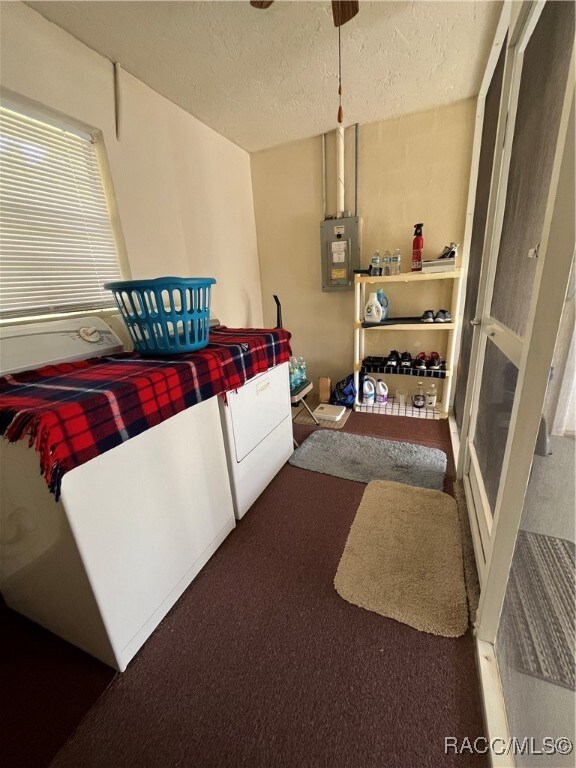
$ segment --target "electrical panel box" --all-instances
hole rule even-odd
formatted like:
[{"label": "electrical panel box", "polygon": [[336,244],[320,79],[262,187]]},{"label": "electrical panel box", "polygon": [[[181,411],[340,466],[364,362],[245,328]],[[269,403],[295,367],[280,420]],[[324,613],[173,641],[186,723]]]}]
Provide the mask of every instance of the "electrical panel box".
[{"label": "electrical panel box", "polygon": [[359,218],[355,216],[323,220],[321,226],[322,291],[331,291],[352,290],[354,286],[354,270],[360,268],[360,245]]}]

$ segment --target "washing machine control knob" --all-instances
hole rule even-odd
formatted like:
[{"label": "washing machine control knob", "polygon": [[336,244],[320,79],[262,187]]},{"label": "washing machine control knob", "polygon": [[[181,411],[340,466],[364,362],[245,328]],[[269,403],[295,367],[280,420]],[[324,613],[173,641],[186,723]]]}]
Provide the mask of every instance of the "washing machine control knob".
[{"label": "washing machine control knob", "polygon": [[79,334],[82,339],[88,342],[92,343],[96,343],[100,341],[101,337],[101,333],[97,328],[93,327],[84,327],[79,329]]}]

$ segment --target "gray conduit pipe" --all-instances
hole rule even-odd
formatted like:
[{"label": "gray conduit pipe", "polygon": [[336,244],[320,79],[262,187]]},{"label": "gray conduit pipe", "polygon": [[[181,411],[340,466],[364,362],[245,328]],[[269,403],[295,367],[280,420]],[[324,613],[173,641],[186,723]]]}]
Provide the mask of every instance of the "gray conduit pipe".
[{"label": "gray conduit pipe", "polygon": [[120,83],[122,70],[119,62],[114,62],[114,94],[115,116],[116,137],[119,142],[121,138],[121,88]]},{"label": "gray conduit pipe", "polygon": [[355,206],[354,215],[356,218],[358,215],[358,174],[359,152],[359,125],[357,122],[355,125],[355,176],[354,197],[354,201]]},{"label": "gray conduit pipe", "polygon": [[323,216],[323,220],[326,220],[326,143],[325,132],[322,135],[322,194]]}]

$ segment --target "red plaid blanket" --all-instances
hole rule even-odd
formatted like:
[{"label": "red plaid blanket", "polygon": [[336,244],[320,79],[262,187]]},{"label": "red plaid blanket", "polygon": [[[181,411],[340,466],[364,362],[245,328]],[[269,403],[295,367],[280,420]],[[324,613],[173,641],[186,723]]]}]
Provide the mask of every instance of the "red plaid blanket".
[{"label": "red plaid blanket", "polygon": [[220,327],[210,332],[210,344],[201,351],[170,357],[143,357],[133,352],[46,367],[0,378],[0,434],[13,442],[28,436],[30,446],[34,445],[40,454],[40,468],[52,493],[59,499],[62,476],[67,472],[187,408],[218,394],[238,388],[253,376],[290,359],[290,333],[281,329],[232,329]]}]

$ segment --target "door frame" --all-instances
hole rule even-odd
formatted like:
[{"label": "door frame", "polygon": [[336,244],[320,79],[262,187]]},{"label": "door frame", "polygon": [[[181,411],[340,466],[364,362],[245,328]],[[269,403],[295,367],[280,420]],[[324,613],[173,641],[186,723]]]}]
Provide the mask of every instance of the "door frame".
[{"label": "door frame", "polygon": [[[559,301],[558,285],[541,283],[552,216],[574,85],[574,48],[568,76],[560,125],[541,238],[536,272],[524,338],[519,337],[490,316],[494,280],[505,212],[508,181],[524,54],[545,5],[544,0],[539,0],[514,8],[514,17],[511,22],[507,55],[504,71],[500,112],[497,132],[476,315],[480,323],[474,330],[457,466],[457,477],[462,478],[469,507],[473,540],[482,592],[476,622],[481,625],[483,612],[492,599],[491,593],[485,590],[495,550],[494,543],[503,507],[507,509],[506,520],[510,521],[510,503],[518,512],[518,521],[511,528],[514,542],[526,486],[514,496],[504,485],[511,468],[520,469],[516,456],[517,442],[510,442],[518,421],[519,396],[530,397],[539,417],[531,448],[533,449],[542,408],[537,404],[537,389],[531,394],[524,386],[529,350],[547,326],[541,306],[537,306],[538,295],[553,296],[561,308],[563,301]],[[472,459],[469,448],[469,435],[474,433],[478,408],[478,397],[488,336],[518,368],[519,374],[502,468],[500,489],[493,512],[489,520],[485,494],[477,481],[475,494],[468,473]],[[491,620],[493,631],[486,629],[483,639],[494,643],[497,621]],[[553,350],[558,327],[548,327],[548,346]],[[528,423],[521,414],[523,440],[530,439],[526,430]],[[502,563],[496,570],[503,569],[507,577],[510,563]],[[538,317],[538,331],[533,340],[534,318]],[[549,365],[542,374],[545,385],[548,381]],[[522,475],[527,479],[531,464],[531,458]],[[482,500],[476,509],[473,498]],[[539,354],[540,366],[544,365],[544,358]],[[499,533],[506,534],[505,524]],[[494,608],[498,616],[501,608]]]},{"label": "door frame", "polygon": [[[467,209],[462,251],[466,258],[463,258],[461,278],[458,282],[456,329],[453,334],[455,369],[457,364],[461,342],[465,292],[468,273],[468,264],[472,238],[480,158],[482,146],[483,126],[487,96],[508,30],[510,23],[512,8],[509,0],[505,0],[502,9],[477,99],[476,106],[475,126],[472,151],[471,168],[467,201]],[[459,455],[459,441],[457,428],[455,423],[450,426],[457,442],[455,454],[455,460]],[[452,391],[448,407],[453,408],[455,386]],[[461,433],[464,434],[464,419],[464,415]],[[464,413],[468,413],[465,406]],[[491,190],[493,180],[492,176],[491,181]]]},{"label": "door frame", "polygon": [[[557,335],[560,326],[565,296],[574,257],[574,212],[575,208],[573,171],[574,167],[574,119],[575,55],[573,46],[542,230],[535,277],[524,339],[505,338],[506,354],[517,361],[519,372],[502,470],[502,480],[492,521],[493,533],[485,557],[469,484],[464,484],[481,586],[481,591],[474,633],[487,737],[509,737],[505,705],[495,650],[496,638],[514,552]],[[495,41],[509,33],[507,56],[504,67],[501,102],[497,128],[479,285],[476,318],[485,314],[477,309],[488,307],[488,285],[496,267],[494,259],[490,264],[488,257],[499,245],[505,206],[512,142],[506,145],[507,131],[513,133],[520,82],[517,73],[524,57],[515,49],[526,36],[525,30],[537,23],[545,3],[524,1],[521,5],[506,0]],[[466,443],[471,421],[474,388],[479,386],[476,361],[484,354],[484,347],[489,341],[482,338],[476,326],[472,341],[471,358],[459,444],[455,423],[452,429],[457,451],[457,477],[462,479],[466,468]],[[499,54],[493,46],[479,97],[476,146],[481,137],[484,102]],[[514,766],[513,756],[491,754],[492,766]],[[545,269],[547,255],[554,253],[554,267]],[[475,193],[477,170],[474,166],[470,194]],[[573,226],[562,230],[556,222],[570,220]],[[502,20],[508,9],[508,23]],[[473,158],[473,167],[479,157],[477,153]],[[496,335],[500,329],[492,322]]]},{"label": "door frame", "polygon": [[[499,213],[501,226],[504,214],[508,174],[511,156],[511,146],[506,146],[508,131],[513,129],[515,118],[519,87],[519,77],[515,94],[512,88],[517,67],[514,54],[509,52],[517,43],[530,11],[534,12],[534,5],[543,6],[543,2],[525,4],[518,8],[510,0],[506,0],[496,34],[495,45],[497,40],[502,44],[506,35],[509,34],[503,77],[500,108],[495,143],[493,163],[481,261],[481,268],[475,317],[481,316],[486,302],[486,296],[489,277],[493,276],[489,256],[496,246],[495,235]],[[471,362],[479,359],[481,336],[476,327],[473,336],[462,421],[460,436],[460,447],[457,464],[457,477],[462,480],[465,470],[466,453],[464,449],[472,415],[472,406],[477,367]],[[486,70],[479,97],[482,101],[482,115],[484,111],[485,100],[492,79],[499,55],[493,48]]]},{"label": "door frame", "polygon": [[[564,151],[569,156],[574,150],[573,142],[568,139],[568,126],[574,136],[574,121],[575,55],[573,47],[550,185],[525,338],[523,346],[507,445],[503,462],[502,478],[494,515],[494,533],[491,538],[488,559],[489,566],[485,586],[481,594],[479,608],[478,639],[495,643],[527,487],[559,328],[574,255],[574,233],[566,233],[558,223],[573,220],[575,207],[574,189],[570,181],[570,167],[573,161],[566,161],[563,168]],[[554,253],[554,267],[546,269],[546,256]],[[561,190],[567,189],[567,194],[556,195],[561,181]]]},{"label": "door frame", "polygon": [[[508,34],[497,126],[483,245],[475,318],[484,318],[484,307],[489,306],[490,297],[488,287],[495,274],[497,260],[490,255],[497,254],[504,215],[513,135],[520,85],[521,64],[514,52],[531,16],[537,20],[544,5],[544,0],[539,0],[518,5],[507,0],[504,5],[479,96],[483,120],[486,97],[494,74],[501,48]],[[487,502],[483,487],[475,494],[467,475],[471,459],[467,448],[468,434],[475,426],[477,410],[473,405],[475,396],[481,382],[477,374],[482,371],[485,353],[485,341],[477,325],[473,333],[465,397],[456,463],[456,476],[463,482],[469,513],[473,544],[481,590],[485,584],[489,563],[486,540],[491,534],[494,520],[487,520],[484,510]],[[479,495],[484,498],[483,508],[477,510],[474,501]],[[479,125],[481,142],[482,121]]]}]

